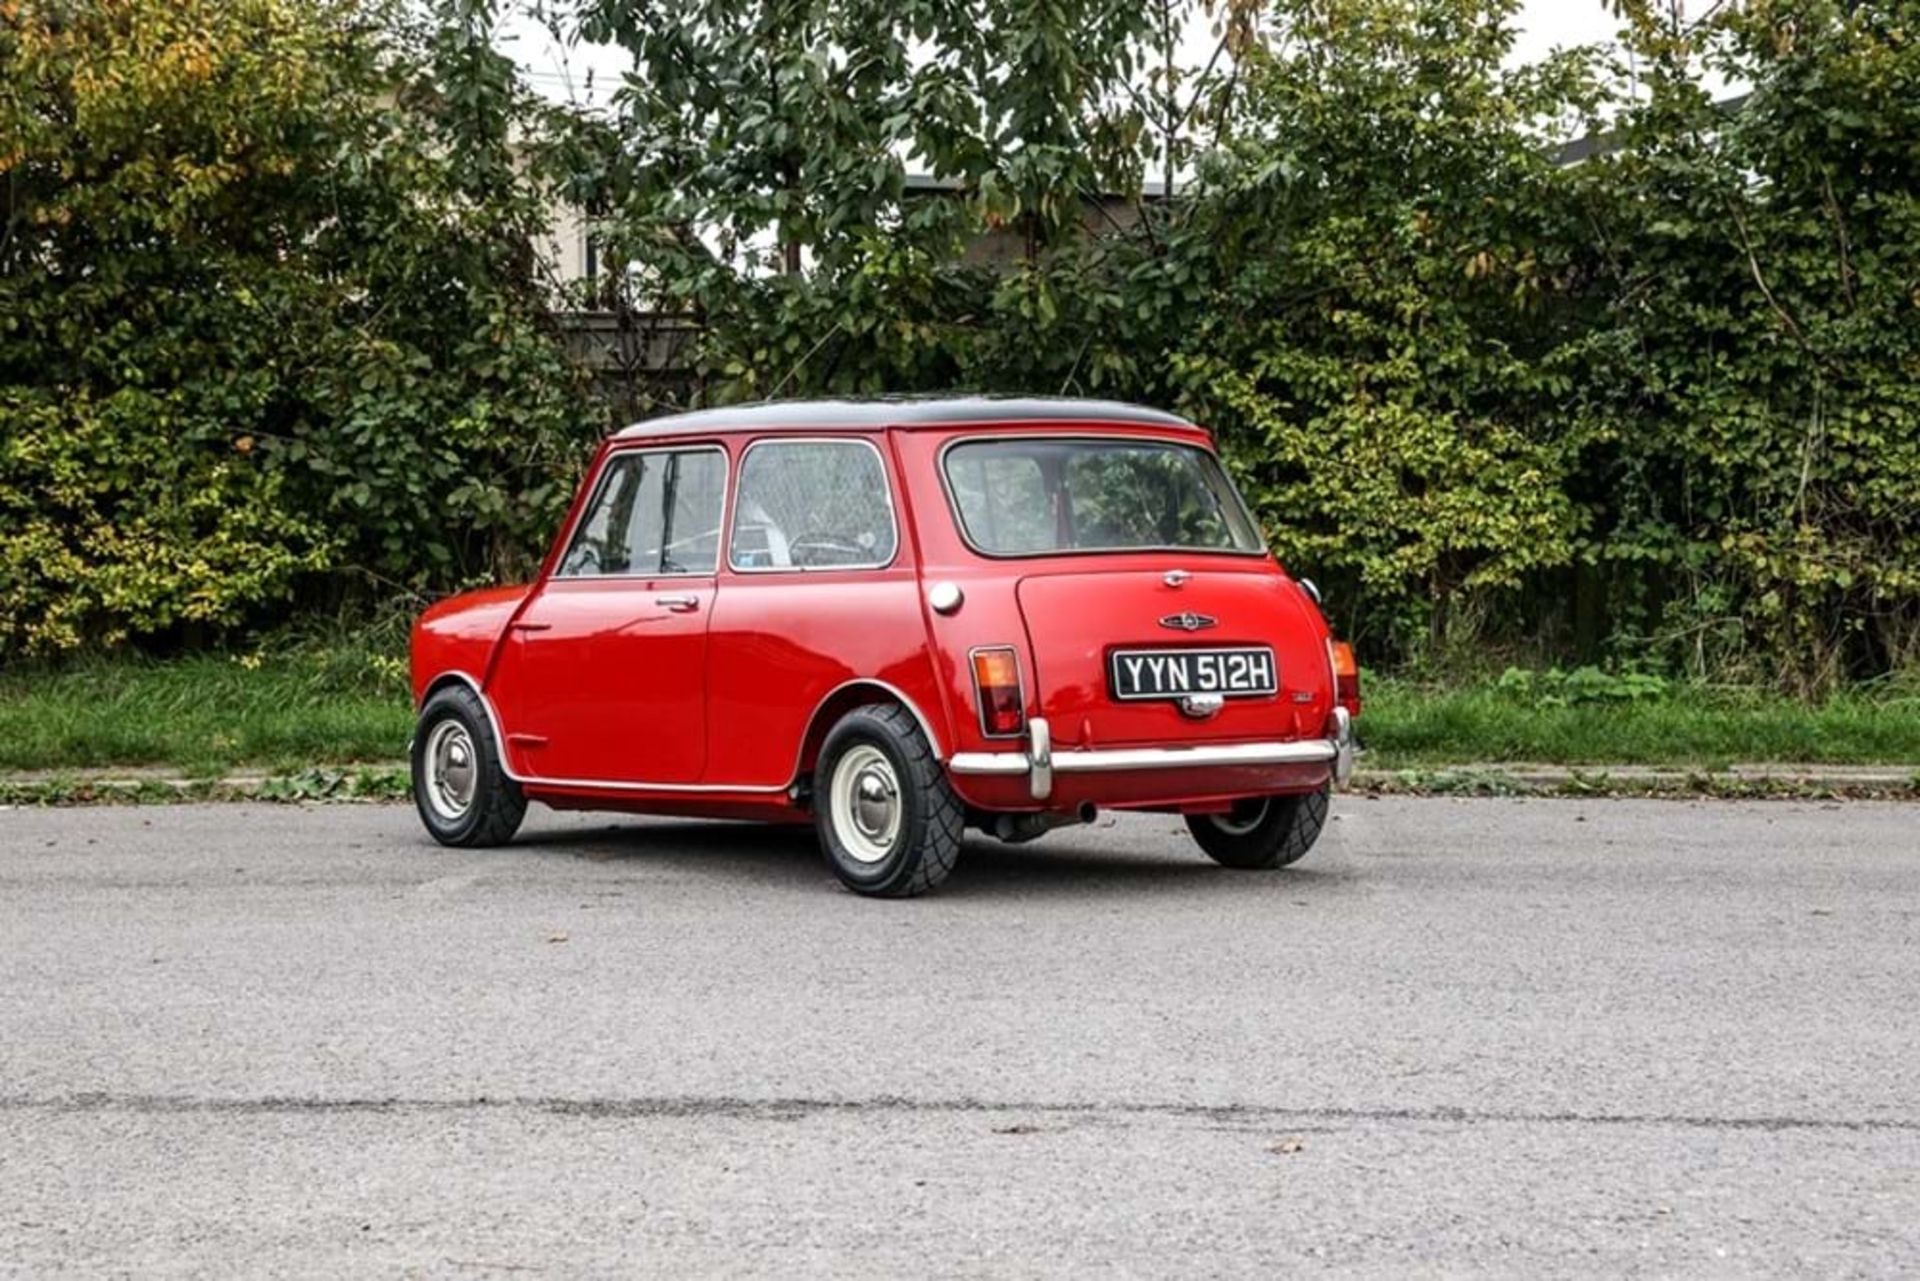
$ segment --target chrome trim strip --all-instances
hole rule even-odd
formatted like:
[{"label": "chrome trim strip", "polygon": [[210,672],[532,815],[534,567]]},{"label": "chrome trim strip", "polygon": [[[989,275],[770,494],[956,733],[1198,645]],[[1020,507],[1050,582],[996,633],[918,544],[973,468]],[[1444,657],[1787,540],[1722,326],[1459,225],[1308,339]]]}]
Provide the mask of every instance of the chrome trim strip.
[{"label": "chrome trim strip", "polygon": [[[1339,746],[1331,740],[1315,739],[1289,742],[1262,742],[1179,748],[1098,749],[1052,752],[1048,760],[1054,773],[1078,773],[1323,763],[1338,758]],[[1026,752],[957,753],[949,762],[949,768],[958,774],[993,776],[1028,774],[1035,763]]]},{"label": "chrome trim strip", "polygon": [[515,778],[527,786],[575,788],[608,791],[624,791],[658,793],[719,793],[784,794],[787,789],[785,785],[693,784],[673,783],[624,782],[533,777]]},{"label": "chrome trim strip", "polygon": [[1298,741],[1220,745],[1182,749],[1157,748],[1115,749],[1059,753],[1053,755],[1053,768],[1060,772],[1103,772],[1138,769],[1214,767],[1316,763],[1334,759],[1336,747],[1326,740]]},{"label": "chrome trim strip", "polygon": [[[725,557],[727,567],[735,574],[823,573],[884,570],[896,564],[901,553],[902,533],[893,488],[893,481],[885,454],[872,439],[862,436],[768,436],[751,440],[741,453],[737,465],[733,509],[727,521]],[[739,519],[739,505],[747,463],[754,451],[765,445],[777,446],[797,444],[863,445],[874,454],[880,468],[893,537],[892,553],[885,562],[822,566],[780,566],[742,567],[733,560],[733,541]]]},{"label": "chrome trim strip", "polygon": [[642,581],[654,579],[697,578],[714,578],[720,569],[717,549],[715,565],[710,569],[694,571],[664,571],[648,574],[564,574],[559,572],[571,551],[575,540],[602,496],[607,478],[616,461],[636,454],[713,452],[720,454],[723,470],[718,534],[726,529],[732,477],[732,461],[724,445],[697,443],[680,445],[668,444],[618,448],[609,452],[595,476],[592,493],[569,530],[553,572],[547,576],[546,582],[558,583]]},{"label": "chrome trim strip", "polygon": [[948,767],[953,773],[974,776],[1026,776],[1030,771],[1030,760],[1025,751],[1017,752],[992,752],[958,753],[949,758]]}]

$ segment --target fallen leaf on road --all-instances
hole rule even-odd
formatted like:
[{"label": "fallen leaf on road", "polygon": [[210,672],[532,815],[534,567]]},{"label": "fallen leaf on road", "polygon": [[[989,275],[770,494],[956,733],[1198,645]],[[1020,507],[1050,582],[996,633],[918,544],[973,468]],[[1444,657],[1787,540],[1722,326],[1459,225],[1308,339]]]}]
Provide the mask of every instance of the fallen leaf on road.
[{"label": "fallen leaf on road", "polygon": [[570,941],[568,934],[563,932],[557,932],[548,937],[547,942],[551,944],[563,944]]},{"label": "fallen leaf on road", "polygon": [[1295,1137],[1280,1141],[1269,1150],[1275,1154],[1284,1155],[1296,1154],[1303,1151],[1306,1145],[1303,1139]]}]

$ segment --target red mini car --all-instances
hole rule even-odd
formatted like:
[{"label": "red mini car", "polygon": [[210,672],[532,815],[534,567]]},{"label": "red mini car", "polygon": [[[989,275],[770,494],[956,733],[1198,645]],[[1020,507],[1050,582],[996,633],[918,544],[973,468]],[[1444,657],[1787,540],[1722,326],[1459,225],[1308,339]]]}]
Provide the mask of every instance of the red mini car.
[{"label": "red mini car", "polygon": [[1359,691],[1351,651],[1332,638],[1311,584],[1290,578],[1273,559],[1201,427],[1165,413],[1114,403],[1037,399],[955,398],[747,405],[664,418],[625,429],[603,445],[534,584],[466,593],[430,607],[413,628],[412,681],[420,718],[411,751],[416,804],[430,834],[445,845],[496,845],[513,837],[530,799],[553,807],[813,823],[833,871],[858,893],[899,896],[931,890],[952,871],[967,825],[1012,842],[1093,817],[1098,807],[1181,813],[1204,852],[1231,868],[1272,868],[1300,859],[1323,829],[1330,790],[1351,768]]}]

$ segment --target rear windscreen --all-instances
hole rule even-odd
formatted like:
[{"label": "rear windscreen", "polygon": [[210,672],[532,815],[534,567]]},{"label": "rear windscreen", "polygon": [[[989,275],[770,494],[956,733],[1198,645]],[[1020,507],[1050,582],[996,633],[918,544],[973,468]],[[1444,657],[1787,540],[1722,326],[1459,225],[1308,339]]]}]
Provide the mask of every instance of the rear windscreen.
[{"label": "rear windscreen", "polygon": [[1075,552],[1156,549],[1185,549],[1256,553],[1263,545],[1218,459],[1200,448],[1162,441],[1034,438],[961,442],[948,448],[943,459],[946,479],[965,536],[976,549],[988,555],[1015,556]]}]

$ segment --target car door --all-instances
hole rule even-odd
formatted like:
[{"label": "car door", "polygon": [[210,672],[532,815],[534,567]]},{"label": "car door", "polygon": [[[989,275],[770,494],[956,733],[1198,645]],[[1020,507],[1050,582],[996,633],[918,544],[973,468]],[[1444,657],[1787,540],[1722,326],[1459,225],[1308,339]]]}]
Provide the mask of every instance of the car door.
[{"label": "car door", "polygon": [[562,557],[511,626],[494,683],[517,772],[541,780],[669,785],[699,782],[706,764],[707,632],[714,602],[728,463],[719,445],[621,450],[608,456]]},{"label": "car door", "polygon": [[737,467],[727,576],[710,635],[708,703],[717,724],[751,729],[714,737],[711,777],[754,787],[782,786],[792,777],[810,720],[832,691],[855,679],[874,680],[895,688],[921,689],[928,678],[924,624],[915,568],[903,550],[884,454],[871,438],[849,437],[766,437],[748,444]]}]

